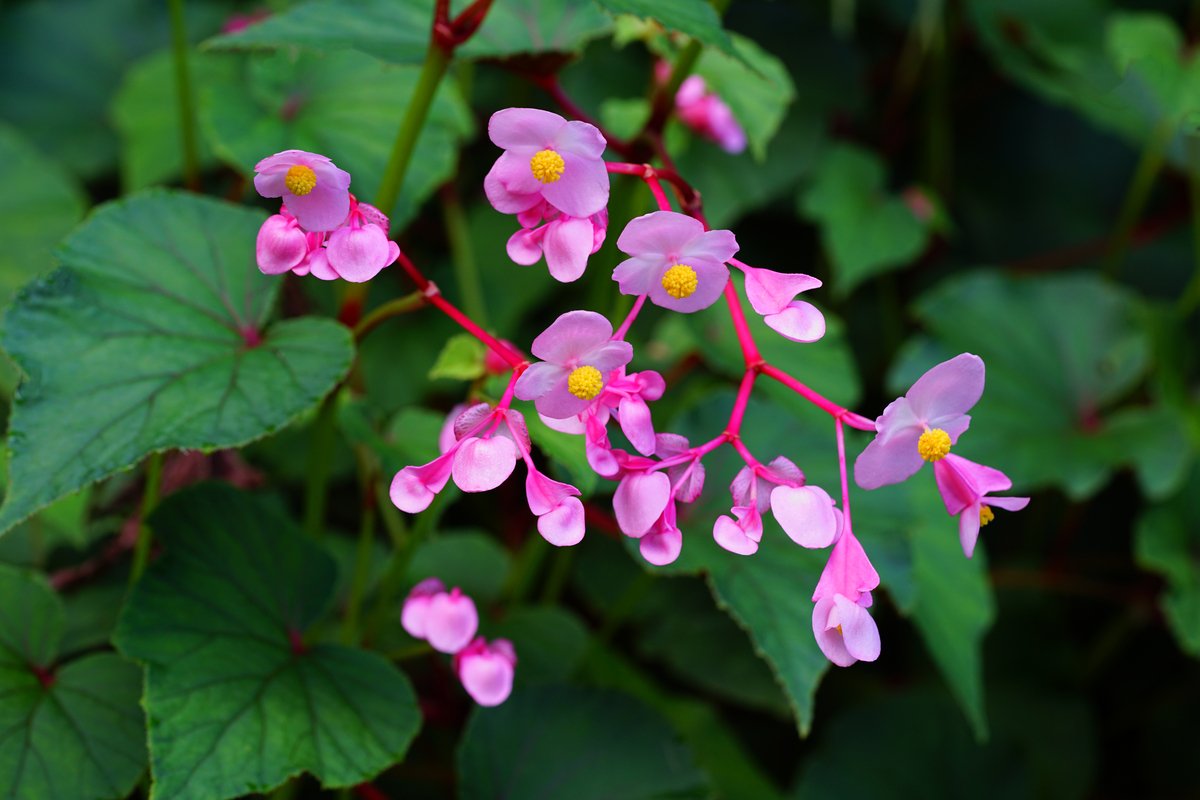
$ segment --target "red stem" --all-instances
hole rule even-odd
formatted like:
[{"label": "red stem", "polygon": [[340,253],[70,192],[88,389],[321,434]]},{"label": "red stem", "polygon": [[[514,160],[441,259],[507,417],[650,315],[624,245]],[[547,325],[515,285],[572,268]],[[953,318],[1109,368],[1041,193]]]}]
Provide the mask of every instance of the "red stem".
[{"label": "red stem", "polygon": [[760,369],[764,374],[774,379],[796,392],[815,405],[836,419],[844,421],[846,425],[861,430],[875,432],[874,422],[837,405],[790,375],[772,365],[764,363]]},{"label": "red stem", "polygon": [[748,370],[757,370],[767,366],[758,350],[749,327],[738,294],[731,278],[725,286],[724,294],[729,310],[735,332],[742,350],[745,363]]}]

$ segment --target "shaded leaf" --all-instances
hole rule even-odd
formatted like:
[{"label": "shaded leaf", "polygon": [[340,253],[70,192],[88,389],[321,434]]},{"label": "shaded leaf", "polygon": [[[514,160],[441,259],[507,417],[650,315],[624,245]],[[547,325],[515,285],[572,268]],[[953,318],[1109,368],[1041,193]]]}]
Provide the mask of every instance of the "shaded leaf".
[{"label": "shaded leaf", "polygon": [[445,531],[436,538],[421,545],[414,554],[406,572],[409,586],[430,577],[439,578],[448,588],[457,586],[479,603],[487,603],[499,597],[511,567],[511,559],[507,551],[493,538],[479,531]]},{"label": "shaded leaf", "polygon": [[467,333],[457,334],[446,341],[429,373],[429,379],[473,380],[484,374],[484,357],[487,349],[478,339]]},{"label": "shaded leaf", "polygon": [[150,520],[166,551],[134,589],[113,639],[123,653],[146,664],[145,706],[149,718],[153,798],[226,798],[271,789],[304,770],[315,774],[326,787],[350,786],[369,779],[401,758],[419,727],[420,715],[408,679],[380,655],[338,645],[305,641],[305,633],[329,606],[335,582],[335,562],[292,523],[258,501],[222,484],[209,484],[169,497]]},{"label": "shaded leaf", "polygon": [[681,32],[698,40],[703,43],[720,49],[731,55],[737,55],[731,39],[722,26],[721,19],[712,5],[706,0],[596,0],[600,5],[613,14],[632,14],[640,17],[654,19],[668,29]]},{"label": "shaded leaf", "polygon": [[1160,599],[1168,624],[1183,650],[1194,657],[1200,658],[1200,508],[1195,500],[1200,489],[1200,469],[1193,469],[1188,482],[1176,497],[1165,503],[1152,507],[1143,514],[1137,525],[1135,535],[1135,553],[1138,564],[1163,576],[1167,585]]}]

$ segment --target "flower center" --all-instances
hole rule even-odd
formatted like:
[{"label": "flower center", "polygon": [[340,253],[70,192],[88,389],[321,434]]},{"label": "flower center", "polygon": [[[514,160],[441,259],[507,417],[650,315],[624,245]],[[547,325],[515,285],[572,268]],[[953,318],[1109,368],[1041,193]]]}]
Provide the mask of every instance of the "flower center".
[{"label": "flower center", "polygon": [[662,275],[662,286],[669,295],[677,299],[683,299],[694,293],[698,285],[697,273],[691,266],[684,264],[677,264],[672,266]]},{"label": "flower center", "polygon": [[586,365],[575,368],[568,377],[568,391],[576,397],[582,400],[591,400],[600,394],[603,388],[603,378],[601,373],[595,366]]},{"label": "flower center", "polygon": [[917,448],[920,455],[924,460],[931,462],[939,461],[949,453],[951,448],[951,439],[945,431],[939,428],[926,430],[920,437],[917,444]]},{"label": "flower center", "polygon": [[285,186],[290,193],[295,196],[304,196],[308,194],[315,188],[317,181],[316,174],[310,167],[298,164],[290,167],[285,175]]},{"label": "flower center", "polygon": [[565,169],[565,162],[561,155],[552,150],[547,149],[540,151],[533,155],[530,161],[531,172],[538,181],[545,184],[556,182],[560,179]]},{"label": "flower center", "polygon": [[994,519],[994,513],[990,507],[986,505],[981,505],[980,510],[980,525],[985,526]]}]

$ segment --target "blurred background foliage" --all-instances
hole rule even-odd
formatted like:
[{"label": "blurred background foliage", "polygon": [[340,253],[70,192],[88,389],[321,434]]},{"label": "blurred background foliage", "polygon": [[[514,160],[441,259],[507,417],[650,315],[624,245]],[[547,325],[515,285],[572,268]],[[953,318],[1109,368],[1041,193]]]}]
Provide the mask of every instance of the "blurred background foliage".
[{"label": "blurred background foliage", "polygon": [[[159,796],[237,796],[240,786],[267,789],[305,768],[327,784],[373,786],[388,797],[1200,797],[1200,4],[1186,0],[734,0],[722,18],[702,0],[499,0],[439,89],[395,208],[387,209],[402,247],[456,303],[522,349],[558,312],[578,306],[616,315],[624,307],[609,276],[624,220],[653,208],[634,181],[615,181],[609,241],[578,284],[559,285],[541,267],[517,267],[503,253],[513,221],[491,210],[480,190],[496,151],[485,137],[487,116],[506,105],[556,108],[526,77],[558,68],[566,94],[618,136],[637,132],[647,113],[655,58],[674,56],[690,36],[706,45],[696,67],[749,137],[749,150],[732,156],[673,122],[664,133],[680,172],[702,193],[710,223],[735,230],[745,261],[815,275],[830,326],[825,340],[800,346],[754,329],[771,362],[871,417],[932,364],[963,350],[981,355],[989,376],[961,454],[1005,470],[1034,502],[986,528],[973,561],[965,561],[928,473],[893,489],[853,494],[860,536],[885,582],[875,607],[884,655],[875,663],[831,670],[812,640],[810,595],[822,557],[786,543],[769,524],[761,553],[741,559],[714,546],[711,521],[729,506],[725,488],[738,465],[723,451],[708,461],[707,495],[680,519],[686,546],[678,564],[654,570],[617,536],[607,497],[612,487],[588,470],[579,441],[529,421],[549,470],[582,488],[589,505],[589,537],[574,550],[554,551],[535,532],[517,480],[486,496],[463,497],[451,486],[428,513],[406,520],[387,503],[386,483],[397,468],[436,454],[436,430],[468,389],[497,393],[483,373],[481,351],[432,310],[390,321],[361,342],[358,367],[334,405],[327,536],[304,540],[305,493],[312,437],[323,435],[315,403],[344,376],[352,355],[332,322],[296,319],[290,362],[307,377],[298,393],[264,365],[248,368],[245,410],[213,440],[179,428],[120,430],[95,398],[128,364],[155,360],[150,347],[93,357],[89,341],[120,334],[87,309],[123,302],[104,276],[129,268],[150,284],[181,273],[192,250],[147,260],[129,238],[172,226],[202,229],[220,275],[237,277],[268,207],[247,182],[259,157],[288,148],[311,149],[354,175],[353,191],[372,199],[425,56],[432,3],[427,0],[190,1],[185,5],[204,193],[254,207],[253,213],[173,194],[144,194],[83,221],[90,209],[121,196],[183,182],[166,5],[153,0],[10,0],[0,5],[0,302],[10,304],[23,284],[66,266],[22,294],[4,321],[4,347],[53,397],[16,389],[21,369],[4,364],[3,397],[26,411],[11,423],[12,485],[0,540],[0,786],[14,797],[114,797],[145,791],[146,754],[142,709],[154,731],[230,726],[238,705],[204,709],[170,704],[186,689],[185,633],[173,632],[172,603],[205,584],[182,560],[154,565],[153,581],[125,598],[145,454],[166,448],[165,491],[210,478],[241,487],[232,497],[208,487],[166,503],[155,517],[168,551],[256,542],[273,552],[295,550],[278,573],[232,575],[250,597],[298,593],[297,630],[328,645],[327,662],[378,677],[350,701],[326,695],[336,731],[321,735],[322,715],[283,702],[263,711],[262,742],[281,730],[310,727],[339,753],[212,762],[184,745],[162,745],[154,759]],[[672,388],[654,408],[656,429],[710,437],[725,423],[741,356],[720,306],[686,318],[650,309],[633,330],[637,366],[662,370]],[[473,709],[439,660],[422,654],[399,628],[395,605],[416,580],[435,574],[473,594],[485,610],[482,632],[512,638],[521,657],[513,699],[496,710]],[[837,478],[832,431],[822,415],[772,384],[755,396],[743,438],[764,461],[780,452],[831,486]],[[291,279],[246,289],[246,312],[280,317],[335,314],[337,296],[328,284]],[[62,713],[36,717],[43,688],[24,666],[43,662],[60,668],[52,694]],[[219,394],[235,380],[226,368],[188,387],[183,402]],[[246,676],[219,675],[222,661],[238,657],[218,625],[212,677],[228,689]],[[410,290],[397,269],[373,282],[371,304]],[[212,740],[221,758],[257,740],[248,731]],[[173,612],[204,626],[227,598]],[[159,309],[155,325],[201,325],[201,317]],[[317,780],[295,779],[280,796],[317,796]],[[83,459],[96,435],[121,439],[119,447]],[[387,725],[345,708],[395,709]],[[112,651],[139,661],[150,677],[141,707],[140,670]],[[151,404],[165,386],[126,399]]]}]

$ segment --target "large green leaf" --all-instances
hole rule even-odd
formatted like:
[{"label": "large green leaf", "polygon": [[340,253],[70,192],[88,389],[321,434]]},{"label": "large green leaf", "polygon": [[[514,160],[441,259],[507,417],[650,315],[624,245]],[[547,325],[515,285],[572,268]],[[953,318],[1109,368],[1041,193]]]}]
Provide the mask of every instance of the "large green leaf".
[{"label": "large green leaf", "polygon": [[632,14],[640,17],[654,19],[665,27],[688,35],[707,45],[714,46],[732,55],[738,56],[731,39],[722,26],[721,20],[712,4],[705,0],[595,0],[603,7],[614,14]]},{"label": "large green leaf", "polygon": [[[120,160],[122,185],[126,191],[133,191],[180,176],[183,170],[182,141],[173,59],[171,51],[161,51],[138,62],[127,73],[112,103],[111,115],[121,140]],[[188,57],[193,93],[208,96],[225,92],[238,83],[238,60],[229,56],[192,52]],[[207,168],[217,162],[206,137],[199,136],[197,143],[201,167]]]},{"label": "large green leaf", "polygon": [[834,289],[843,297],[861,282],[875,275],[903,266],[919,255],[926,245],[928,234],[927,228],[900,198],[885,192],[885,169],[882,161],[871,153],[849,145],[839,145],[828,151],[818,168],[812,186],[805,190],[801,199],[801,211],[821,226],[823,245],[833,265],[837,278]]},{"label": "large green leaf", "polygon": [[1168,584],[1160,599],[1168,623],[1183,650],[1200,659],[1200,544],[1200,504],[1197,499],[1200,488],[1200,468],[1195,468],[1183,490],[1174,498],[1145,512],[1138,523],[1135,536],[1135,552],[1139,565],[1162,575]]},{"label": "large green leaf", "polygon": [[477,708],[468,724],[458,752],[459,796],[465,800],[498,798],[569,797],[578,800],[613,798],[707,797],[704,776],[695,768],[691,754],[679,743],[664,720],[648,708],[626,696],[614,692],[566,687],[534,687],[517,691],[499,708]]},{"label": "large green leaf", "polygon": [[6,529],[57,498],[132,465],[147,454],[170,448],[216,448],[238,446],[279,428],[316,404],[348,370],[353,354],[349,331],[332,321],[306,318],[267,324],[280,280],[263,276],[254,265],[254,242],[261,214],[183,193],[152,192],[102,207],[64,245],[59,255],[66,267],[22,292],[7,318],[4,346],[27,376],[17,397],[10,425],[10,486],[0,513],[0,530]]},{"label": "large green leaf", "polygon": [[1158,497],[1172,492],[1182,478],[1189,452],[1175,443],[1186,435],[1175,415],[1158,406],[1136,406],[1113,410],[1113,405],[1141,381],[1148,364],[1149,339],[1140,321],[1141,308],[1134,296],[1091,275],[1071,275],[1018,280],[993,272],[977,272],[942,283],[918,299],[915,310],[938,340],[936,347],[921,339],[909,346],[893,374],[893,391],[901,392],[926,369],[949,355],[967,350],[980,355],[988,366],[988,381],[982,400],[972,411],[972,426],[957,445],[962,455],[1002,469],[1020,486],[1058,485],[1074,497],[1085,497],[1100,488],[1116,465],[1135,465],[1145,488]]},{"label": "large green leaf", "polygon": [[[373,201],[391,153],[392,144],[421,71],[415,67],[389,64],[355,51],[336,51],[324,55],[307,53],[296,55],[286,52],[249,58],[244,62],[242,75],[236,87],[209,87],[201,91],[200,116],[218,154],[249,175],[260,159],[285,149],[301,149],[324,154],[353,175],[351,191],[366,202]],[[471,129],[471,117],[452,81],[440,87],[416,145],[395,208],[385,210],[396,230],[413,218],[426,198],[456,170],[459,144]]]},{"label": "large green leaf", "polygon": [[[351,47],[390,62],[420,64],[429,46],[434,4],[428,0],[314,0],[272,16],[241,31],[212,40],[207,46],[217,49],[272,49],[298,47],[321,50]],[[457,53],[465,58],[500,57],[523,53],[579,51],[586,41],[609,32],[611,21],[589,0],[507,0],[493,5],[480,28]]]},{"label": "large green leaf", "polygon": [[133,591],[114,638],[121,652],[146,664],[145,706],[149,720],[153,797],[173,799],[232,797],[268,790],[302,771],[312,772],[327,786],[349,786],[366,780],[402,758],[419,725],[420,716],[411,687],[402,673],[379,655],[338,645],[306,641],[305,633],[330,605],[336,569],[333,559],[303,535],[293,523],[247,495],[220,484],[210,484],[168,498],[150,520],[166,551]]},{"label": "large green leaf", "polygon": [[732,42],[737,58],[717,49],[707,49],[697,62],[695,72],[705,79],[708,88],[726,102],[746,133],[751,153],[759,163],[766,159],[768,145],[779,129],[789,106],[795,98],[796,90],[786,67],[781,61],[746,37],[733,35]]},{"label": "large green leaf", "polygon": [[0,197],[0,241],[5,242],[0,254],[0,305],[7,304],[17,289],[32,278],[49,270],[51,266],[51,250],[83,215],[86,205],[85,195],[75,181],[56,164],[43,156],[14,129],[0,123],[0,163],[6,164],[5,191]]},{"label": "large green leaf", "polygon": [[111,653],[96,653],[62,664],[57,661],[64,627],[64,614],[61,601],[41,576],[0,565],[0,732],[0,790],[6,797],[66,800],[125,797],[133,788],[146,765],[143,719],[139,706],[140,676],[136,667]]}]

